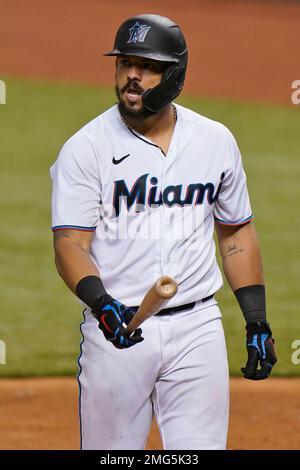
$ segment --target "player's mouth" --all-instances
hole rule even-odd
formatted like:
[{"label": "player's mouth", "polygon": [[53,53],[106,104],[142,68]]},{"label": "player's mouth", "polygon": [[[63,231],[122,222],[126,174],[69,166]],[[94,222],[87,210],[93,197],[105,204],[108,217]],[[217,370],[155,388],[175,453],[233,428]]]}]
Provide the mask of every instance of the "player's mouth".
[{"label": "player's mouth", "polygon": [[139,101],[139,98],[141,94],[142,93],[134,89],[130,89],[129,87],[129,89],[125,91],[125,95],[128,101],[133,104]]},{"label": "player's mouth", "polygon": [[143,90],[136,82],[132,82],[127,84],[122,91],[123,95],[130,104],[134,104],[138,102],[140,100],[140,96],[143,94]]}]

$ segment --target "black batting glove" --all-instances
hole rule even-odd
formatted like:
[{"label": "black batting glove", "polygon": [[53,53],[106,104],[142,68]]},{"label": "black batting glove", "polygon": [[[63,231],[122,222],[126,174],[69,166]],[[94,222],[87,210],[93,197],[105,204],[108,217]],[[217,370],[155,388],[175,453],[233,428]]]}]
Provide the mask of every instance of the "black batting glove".
[{"label": "black batting glove", "polygon": [[93,309],[93,314],[97,319],[99,323],[99,327],[107,340],[111,342],[116,348],[121,349],[128,348],[144,340],[145,339],[141,336],[142,332],[140,328],[134,331],[132,335],[126,332],[124,325],[128,325],[135,313],[135,309],[127,307],[107,294],[101,298],[101,303],[97,302],[97,304]]},{"label": "black batting glove", "polygon": [[[262,380],[267,378],[270,374],[273,367],[277,361],[274,346],[274,340],[272,337],[272,332],[267,321],[263,320],[257,320],[253,322],[247,323],[246,327],[247,333],[247,339],[246,344],[248,355],[247,365],[241,370],[245,378],[252,380]],[[258,370],[258,364],[262,367]]]}]

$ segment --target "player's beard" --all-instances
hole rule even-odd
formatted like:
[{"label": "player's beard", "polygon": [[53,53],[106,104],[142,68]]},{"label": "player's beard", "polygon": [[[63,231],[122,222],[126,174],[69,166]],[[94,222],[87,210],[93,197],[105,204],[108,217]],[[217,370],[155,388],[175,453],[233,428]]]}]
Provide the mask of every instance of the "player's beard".
[{"label": "player's beard", "polygon": [[154,112],[146,108],[142,102],[141,109],[136,110],[128,107],[122,97],[122,93],[124,93],[127,89],[131,88],[138,92],[141,97],[144,91],[135,81],[133,81],[128,83],[120,90],[116,84],[115,91],[119,101],[118,105],[119,111],[124,118],[128,117],[133,120],[137,120],[146,119],[155,114]]}]

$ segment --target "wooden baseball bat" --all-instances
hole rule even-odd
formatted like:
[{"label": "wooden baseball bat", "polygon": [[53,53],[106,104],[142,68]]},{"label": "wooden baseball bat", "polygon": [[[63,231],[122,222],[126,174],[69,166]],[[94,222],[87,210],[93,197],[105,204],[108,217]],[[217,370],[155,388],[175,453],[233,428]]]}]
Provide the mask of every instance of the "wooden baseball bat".
[{"label": "wooden baseball bat", "polygon": [[177,290],[177,283],[172,277],[168,276],[161,276],[155,283],[146,294],[142,301],[135,315],[128,325],[126,331],[131,334],[137,328],[147,319],[156,313],[160,310],[163,303],[168,299],[172,298],[176,294]]}]

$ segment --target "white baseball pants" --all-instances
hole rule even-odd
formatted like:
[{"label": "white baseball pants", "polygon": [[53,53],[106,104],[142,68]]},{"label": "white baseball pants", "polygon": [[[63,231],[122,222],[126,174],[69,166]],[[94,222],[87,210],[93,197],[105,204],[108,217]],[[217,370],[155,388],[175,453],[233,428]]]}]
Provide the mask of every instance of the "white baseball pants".
[{"label": "white baseball pants", "polygon": [[87,309],[85,313],[85,321],[81,326],[83,341],[79,360],[80,370],[78,378],[80,390],[80,416],[82,449],[111,450],[127,450],[144,449],[154,413],[157,421],[163,443],[164,449],[225,449],[227,436],[229,399],[228,368],[226,347],[220,312],[215,300],[211,300],[205,303],[197,302],[194,309],[166,316],[153,316],[142,324],[144,341],[128,349],[118,350],[104,338],[103,333],[99,330],[97,321]]}]

